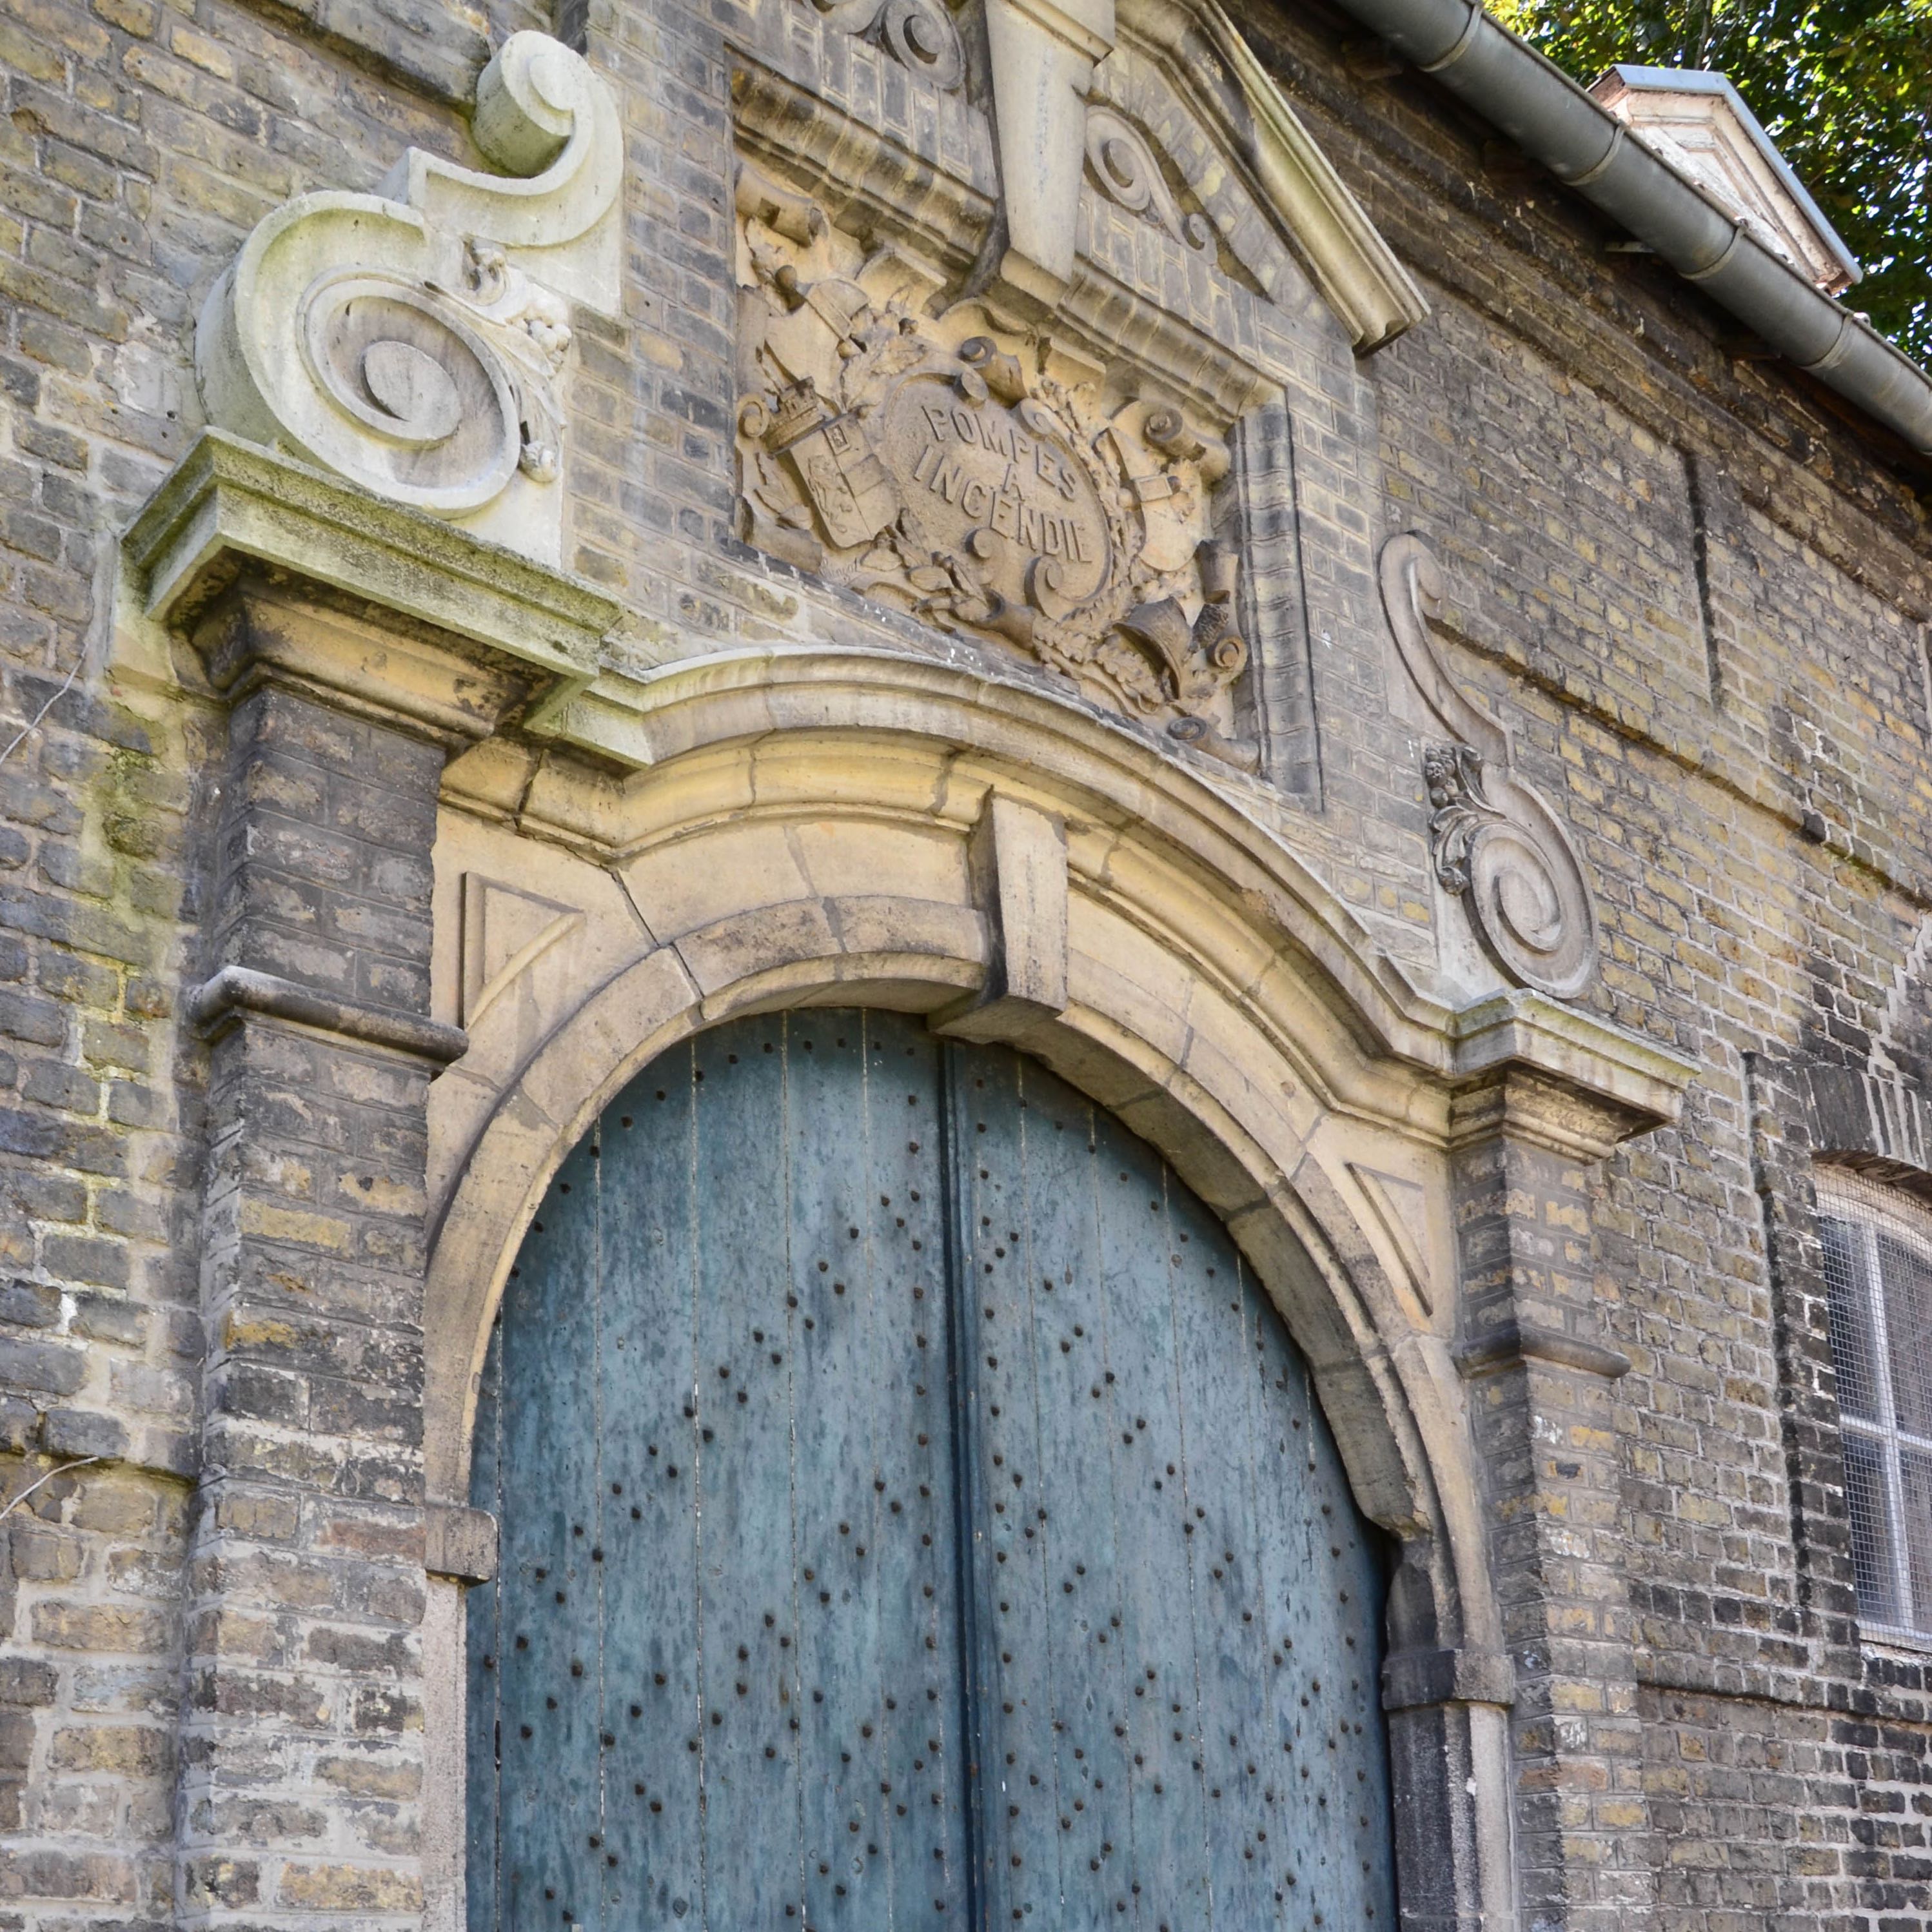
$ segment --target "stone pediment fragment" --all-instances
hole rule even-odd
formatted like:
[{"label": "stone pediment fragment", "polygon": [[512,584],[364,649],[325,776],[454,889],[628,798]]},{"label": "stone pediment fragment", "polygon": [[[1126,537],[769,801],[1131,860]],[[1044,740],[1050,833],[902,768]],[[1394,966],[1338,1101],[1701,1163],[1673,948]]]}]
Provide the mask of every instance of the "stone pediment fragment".
[{"label": "stone pediment fragment", "polygon": [[1193,79],[1216,104],[1230,139],[1260,190],[1262,200],[1360,353],[1379,347],[1426,317],[1429,308],[1420,290],[1295,113],[1281,90],[1223,10],[1210,0],[1131,0],[1127,17],[1150,46],[1166,50],[1170,67]]},{"label": "stone pediment fragment", "polygon": [[[1151,218],[1197,252],[1208,246],[1212,223],[1181,214],[1162,179],[1163,162],[1221,206],[1222,230],[1238,256],[1256,253],[1260,238],[1243,233],[1242,215],[1256,211],[1298,254],[1360,351],[1375,348],[1420,320],[1427,310],[1420,291],[1302,124],[1274,81],[1215,0],[1122,0],[1063,9],[1050,0],[985,0],[1006,240],[998,272],[1018,295],[1055,305],[1074,278],[1082,152],[1102,194]],[[1144,106],[1138,129],[1114,108],[1148,95],[1148,72],[1159,73],[1165,100]],[[1262,286],[1272,295],[1279,278],[1261,267]]]},{"label": "stone pediment fragment", "polygon": [[488,176],[411,149],[376,195],[327,190],[296,197],[260,223],[205,304],[196,333],[197,376],[212,424],[551,563],[560,551],[562,424],[560,386],[572,344],[571,304],[616,312],[622,137],[610,93],[581,58],[542,34],[514,34],[479,78],[473,136],[507,173]]}]

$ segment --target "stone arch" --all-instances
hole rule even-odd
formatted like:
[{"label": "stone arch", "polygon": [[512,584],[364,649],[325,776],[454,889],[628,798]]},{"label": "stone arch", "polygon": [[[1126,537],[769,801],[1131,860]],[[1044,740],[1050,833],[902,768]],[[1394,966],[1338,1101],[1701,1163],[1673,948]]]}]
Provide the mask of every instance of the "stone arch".
[{"label": "stone arch", "polygon": [[[1427,1196],[1448,1130],[1446,1013],[1417,992],[1292,854],[1225,794],[1126,732],[1054,698],[926,662],[828,651],[749,653],[670,668],[644,719],[657,736],[614,813],[602,798],[604,858],[621,872],[656,940],[602,978],[568,986],[530,1049],[440,1109],[448,1142],[428,1270],[427,1442],[431,1494],[461,1497],[472,1381],[508,1265],[543,1187],[602,1103],[650,1060],[692,1032],[758,1006],[840,1003],[942,1014],[982,989],[994,948],[1063,948],[1064,1000],[988,1024],[1112,1111],[1166,1156],[1250,1253],[1315,1371],[1366,1513],[1404,1540],[1430,1534],[1451,1561],[1474,1532],[1456,1522],[1457,1498],[1473,1496],[1444,1312],[1450,1264],[1362,1173],[1400,1167]],[[971,851],[989,796],[1010,800],[1064,844],[1064,922],[1049,940],[1001,928]],[[1476,1550],[1442,1579],[1449,1640],[1496,1643]],[[554,771],[538,775],[523,819],[582,843],[585,805]]]},{"label": "stone arch", "polygon": [[[426,1462],[431,1498],[463,1504],[476,1379],[505,1279],[543,1190],[602,1106],[667,1047],[736,1013],[781,1006],[880,1005],[1017,1046],[1107,1108],[1156,1148],[1230,1228],[1307,1358],[1359,1503],[1402,1547],[1390,1603],[1390,1695],[1400,1829],[1427,1854],[1400,1856],[1404,1890],[1501,1912],[1509,1894],[1503,1707],[1510,1700],[1462,1387],[1450,1352],[1457,1312],[1449,1202],[1451,1094],[1456,1083],[1513,1056],[1562,1011],[1508,995],[1503,1026],[1453,1014],[1418,991],[1225,783],[1211,785],[1131,732],[1037,690],[926,660],[819,650],[741,653],[670,667],[627,698],[605,755],[620,748],[632,775],[591,782],[561,762],[534,763],[516,778],[520,818],[490,836],[529,849],[533,832],[620,882],[638,926],[628,955],[553,947],[549,992],[524,1012],[498,998],[431,1104],[434,1184],[427,1298]],[[431,1752],[460,1806],[460,1681],[445,1673],[430,1714]],[[606,728],[592,702],[565,724],[587,746]],[[460,1655],[454,1611],[442,1628]]]},{"label": "stone arch", "polygon": [[[1454,1467],[1456,1420],[1421,1336],[1388,1332],[1402,1317],[1401,1293],[1346,1186],[1282,1120],[1268,1120],[1231,1086],[1252,1089],[1254,1076],[1223,1056],[1216,1069],[1176,1059],[1119,1012],[1083,1005],[1028,1028],[1012,1042],[1113,1112],[1167,1157],[1182,1179],[1220,1214],[1260,1273],[1315,1373],[1365,1512],[1400,1538],[1434,1532],[1452,1546],[1460,1531],[1438,1478],[1464,1486],[1470,1472]],[[711,930],[716,943],[744,962],[730,982],[706,991],[695,983],[672,948],[660,948],[596,989],[526,1066],[479,1138],[442,1221],[429,1272],[429,1450],[431,1488],[454,1501],[467,1482],[466,1439],[476,1372],[510,1262],[554,1172],[608,1099],[676,1042],[738,1014],[778,1006],[852,1005],[934,1013],[951,1004],[984,973],[984,950],[966,922],[960,950],[801,951],[795,926],[755,908]],[[924,924],[932,946],[947,908],[893,893],[890,916]]]}]

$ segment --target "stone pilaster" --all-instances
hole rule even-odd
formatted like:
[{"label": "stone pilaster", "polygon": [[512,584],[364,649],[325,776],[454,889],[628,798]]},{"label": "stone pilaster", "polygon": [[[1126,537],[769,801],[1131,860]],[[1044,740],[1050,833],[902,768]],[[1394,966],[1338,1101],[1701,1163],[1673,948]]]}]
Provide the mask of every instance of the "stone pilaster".
[{"label": "stone pilaster", "polygon": [[[420,1626],[424,1593],[420,1438],[424,1116],[428,1081],[463,1041],[428,1020],[431,844],[443,748],[410,730],[348,715],[271,677],[235,707],[220,824],[214,973],[196,1001],[212,1040],[202,1247],[203,1474],[194,1530],[178,1820],[178,1899],[184,1923],[349,1912],[364,1924],[418,1914],[422,1900],[412,1803],[422,1780]],[[331,1790],[356,1799],[340,1808],[314,1802]]]},{"label": "stone pilaster", "polygon": [[1486,1471],[1492,1575],[1516,1679],[1512,1743],[1518,1910],[1524,1928],[1602,1932],[1644,1922],[1652,1898],[1630,1620],[1618,1526],[1620,1466],[1613,1408],[1615,1382],[1630,1366],[1602,1337],[1592,1234],[1592,1199],[1604,1156],[1636,1124],[1629,1111],[1546,1074],[1510,1066],[1495,1068],[1461,1088],[1452,1103],[1452,1162],[1462,1296],[1458,1363],[1467,1379],[1479,1464]]},{"label": "stone pilaster", "polygon": [[1394,1817],[1400,1932],[1492,1932],[1506,1924],[1511,1823],[1504,1799],[1510,1753],[1507,1724],[1515,1691],[1510,1659],[1498,1653],[1472,1648],[1414,1648],[1394,1651],[1384,1661],[1382,1699],[1397,1790],[1408,1795]]},{"label": "stone pilaster", "polygon": [[613,607],[567,579],[228,439],[208,437],[186,460],[130,532],[126,550],[150,610],[190,639],[230,717],[212,848],[206,976],[188,1004],[210,1044],[200,1285],[206,1349],[201,1388],[202,1473],[194,1508],[176,1818],[176,1912],[187,1926],[416,1925],[423,1915],[423,1626],[431,1573],[478,1567],[450,1550],[466,1538],[425,1503],[421,1452],[428,1089],[465,1041],[430,1013],[431,856],[446,759],[583,675]]}]

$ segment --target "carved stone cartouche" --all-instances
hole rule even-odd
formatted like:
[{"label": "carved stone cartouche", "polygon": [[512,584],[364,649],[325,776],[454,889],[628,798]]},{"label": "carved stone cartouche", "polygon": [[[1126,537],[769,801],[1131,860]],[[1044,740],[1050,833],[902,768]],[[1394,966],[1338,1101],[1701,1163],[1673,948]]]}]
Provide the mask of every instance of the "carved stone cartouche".
[{"label": "carved stone cartouche", "polygon": [[926,284],[890,250],[864,256],[812,205],[746,166],[737,189],[742,303],[739,438],[746,537],[757,546],[942,629],[975,634],[1027,653],[1111,707],[1156,722],[1192,720],[1181,740],[1243,764],[1249,754],[1234,743],[1229,688],[1248,661],[1236,614],[1238,558],[1212,534],[1213,495],[1230,468],[1226,446],[1166,403],[1111,393],[1103,372],[1000,324],[977,304],[959,304],[936,322],[925,313]]},{"label": "carved stone cartouche", "polygon": [[1382,598],[1404,665],[1426,705],[1453,739],[1425,747],[1422,766],[1430,802],[1432,860],[1439,884],[1464,905],[1483,948],[1507,980],[1562,999],[1582,992],[1598,968],[1598,926],[1594,896],[1580,857],[1563,823],[1540,792],[1516,773],[1508,730],[1460,691],[1430,628],[1442,608],[1439,567],[1418,537],[1402,534],[1384,545],[1378,566]]},{"label": "carved stone cartouche", "polygon": [[211,422],[367,487],[378,495],[457,522],[548,563],[560,553],[562,432],[558,385],[571,347],[572,301],[611,314],[617,309],[617,204],[622,169],[622,137],[609,92],[580,56],[539,33],[514,34],[480,76],[473,133],[479,148],[512,174],[485,176],[412,149],[375,196],[329,190],[297,197],[262,220],[208,298],[197,326],[196,366]]}]

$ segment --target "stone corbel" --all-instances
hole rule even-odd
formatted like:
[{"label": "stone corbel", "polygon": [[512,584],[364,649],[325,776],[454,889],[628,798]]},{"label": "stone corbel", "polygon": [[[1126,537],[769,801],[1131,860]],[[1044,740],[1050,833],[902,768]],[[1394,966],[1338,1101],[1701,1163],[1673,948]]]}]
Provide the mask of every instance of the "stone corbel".
[{"label": "stone corbel", "polygon": [[497,1574],[499,1526],[490,1512],[453,1503],[430,1501],[424,1507],[424,1569],[430,1574],[466,1585],[489,1582]]},{"label": "stone corbel", "polygon": [[1384,607],[1405,670],[1447,738],[1426,746],[1422,764],[1430,804],[1432,858],[1438,882],[1450,896],[1460,899],[1485,952],[1507,980],[1560,1000],[1575,999],[1589,985],[1598,968],[1598,928],[1594,898],[1582,862],[1562,821],[1544,796],[1516,773],[1508,729],[1470,700],[1458,687],[1430,629],[1442,610],[1442,582],[1436,560],[1417,536],[1394,536],[1382,550],[1378,574]]},{"label": "stone corbel", "polygon": [[1456,1367],[1471,1382],[1528,1365],[1614,1382],[1631,1370],[1630,1358],[1604,1340],[1588,1258],[1590,1204],[1603,1162],[1627,1139],[1676,1121],[1695,1065],[1677,1053],[1532,991],[1496,993],[1456,1016],[1449,1143],[1463,1203],[1459,1226],[1466,1245]]},{"label": "stone corbel", "polygon": [[1456,1703],[1489,1705],[1508,1708],[1515,1700],[1515,1671],[1511,1659],[1504,1653],[1469,1648],[1402,1649],[1388,1654],[1383,1664],[1383,1708],[1390,1712]]},{"label": "stone corbel", "polygon": [[194,640],[215,687],[232,700],[266,676],[304,686],[338,709],[399,722],[453,752],[492,733],[507,716],[585,688],[596,674],[600,643],[619,618],[620,605],[598,591],[424,514],[394,504],[216,430],[205,432],[142,509],[124,536],[122,549],[133,592],[146,615]]},{"label": "stone corbel", "polygon": [[212,424],[550,563],[562,554],[562,388],[572,341],[571,304],[617,312],[622,140],[611,95],[583,58],[543,34],[513,34],[479,79],[472,132],[478,148],[508,172],[488,176],[411,149],[376,195],[327,190],[298,196],[263,219],[208,297],[197,326],[196,368]]}]

